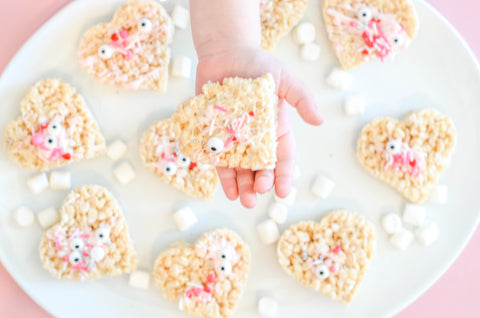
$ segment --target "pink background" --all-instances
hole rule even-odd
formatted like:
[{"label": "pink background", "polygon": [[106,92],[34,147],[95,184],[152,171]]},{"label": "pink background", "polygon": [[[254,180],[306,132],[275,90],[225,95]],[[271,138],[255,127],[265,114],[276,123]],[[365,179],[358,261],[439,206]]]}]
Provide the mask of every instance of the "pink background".
[{"label": "pink background", "polygon": [[[478,295],[480,295],[480,252],[480,232],[478,230],[457,261],[437,283],[420,298],[402,312],[396,318],[435,317],[470,317],[479,316],[478,301]],[[12,1],[0,0],[0,36],[3,40],[0,52],[0,71],[3,71],[9,61],[21,46],[33,33],[39,27],[70,1],[66,0],[16,0]],[[480,21],[479,17],[480,7],[480,0],[431,0],[430,2],[451,21],[454,26],[458,29],[472,48],[477,57],[480,57]],[[33,317],[37,318],[50,317],[47,313],[29,298],[14,281],[0,263],[0,317],[21,317],[26,318]]]}]

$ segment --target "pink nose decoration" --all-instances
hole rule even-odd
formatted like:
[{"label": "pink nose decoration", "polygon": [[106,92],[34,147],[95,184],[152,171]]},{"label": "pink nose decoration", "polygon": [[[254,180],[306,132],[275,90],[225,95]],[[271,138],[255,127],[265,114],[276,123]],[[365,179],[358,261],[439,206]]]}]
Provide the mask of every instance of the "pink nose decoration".
[{"label": "pink nose decoration", "polygon": [[44,143],[44,139],[43,135],[37,134],[32,137],[31,144],[37,146],[42,145]]}]

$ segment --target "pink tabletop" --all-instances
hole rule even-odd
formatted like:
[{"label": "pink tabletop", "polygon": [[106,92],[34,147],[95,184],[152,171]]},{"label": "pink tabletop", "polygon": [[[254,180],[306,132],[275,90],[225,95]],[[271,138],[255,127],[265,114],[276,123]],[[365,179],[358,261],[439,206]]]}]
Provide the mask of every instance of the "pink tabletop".
[{"label": "pink tabletop", "polygon": [[[397,318],[436,317],[473,317],[479,312],[477,303],[480,292],[480,256],[478,252],[480,248],[480,232],[478,230],[459,258],[441,279],[436,283],[421,297],[397,316]],[[3,43],[0,53],[0,72],[4,70],[7,64],[21,46],[32,34],[36,30],[56,12],[71,0],[16,0],[14,1],[0,1],[0,33]],[[480,57],[480,20],[478,16],[480,9],[480,1],[472,0],[431,0],[430,2],[451,21],[454,26],[458,29],[472,48],[477,57]],[[0,317],[20,317],[27,318],[32,317],[38,318],[52,317],[28,297],[0,264]],[[6,32],[9,28],[13,32]]]}]

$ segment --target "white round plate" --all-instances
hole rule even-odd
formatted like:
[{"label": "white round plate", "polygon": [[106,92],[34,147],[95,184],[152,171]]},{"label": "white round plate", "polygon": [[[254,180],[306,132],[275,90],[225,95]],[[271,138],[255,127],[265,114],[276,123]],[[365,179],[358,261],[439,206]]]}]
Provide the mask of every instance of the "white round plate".
[{"label": "white round plate", "polygon": [[[283,272],[277,262],[275,246],[266,246],[260,243],[255,231],[255,225],[266,218],[266,209],[274,194],[261,195],[257,208],[251,211],[244,210],[238,202],[228,202],[220,188],[214,201],[207,203],[193,200],[164,184],[142,166],[137,149],[140,137],[150,124],[169,116],[180,102],[194,93],[194,75],[190,80],[171,79],[167,94],[128,91],[97,83],[80,69],[76,60],[76,49],[83,32],[97,23],[109,20],[122,0],[84,0],[71,3],[41,28],[18,53],[5,71],[0,82],[0,125],[2,129],[19,115],[19,103],[28,88],[39,79],[55,76],[70,82],[83,94],[108,140],[120,137],[128,143],[129,151],[126,159],[135,166],[137,178],[128,186],[120,186],[113,177],[114,163],[105,157],[71,166],[74,187],[91,183],[105,185],[116,195],[124,209],[138,253],[140,268],[151,271],[156,256],[171,243],[180,239],[193,241],[206,230],[228,226],[243,236],[252,249],[252,263],[248,285],[234,317],[256,317],[256,301],[262,295],[269,294],[280,302],[279,317],[389,317],[411,302],[429,287],[449,266],[461,251],[476,227],[479,218],[480,134],[480,79],[478,66],[471,52],[452,26],[424,1],[416,1],[421,26],[417,38],[408,50],[399,54],[394,61],[366,65],[353,70],[354,83],[347,93],[331,91],[325,84],[324,78],[337,62],[327,41],[321,18],[320,1],[311,1],[305,20],[313,21],[317,26],[319,43],[323,49],[320,60],[314,63],[304,62],[299,58],[299,49],[288,36],[282,40],[274,54],[295,71],[318,96],[319,107],[327,122],[318,128],[305,125],[292,110],[298,148],[297,153],[302,176],[295,184],[298,190],[297,202],[290,210],[288,221],[281,229],[302,220],[317,219],[333,208],[353,209],[368,216],[378,228],[378,249],[368,274],[351,305],[346,308],[302,286]],[[427,249],[415,243],[405,252],[393,250],[379,224],[380,215],[389,211],[400,212],[405,202],[395,191],[370,176],[356,161],[356,140],[362,126],[377,116],[402,117],[410,111],[427,107],[435,108],[452,117],[458,128],[458,145],[450,167],[442,174],[441,181],[449,186],[448,204],[441,206],[427,204],[428,218],[438,224],[441,233],[439,241]],[[48,190],[36,197],[27,190],[26,181],[30,174],[10,162],[3,147],[0,153],[0,257],[6,268],[29,295],[49,312],[58,317],[186,317],[152,285],[147,291],[129,287],[127,275],[83,283],[69,283],[56,280],[43,269],[38,256],[37,247],[42,231],[38,225],[23,229],[16,227],[9,212],[21,204],[40,210],[53,205],[58,207],[67,193]],[[200,221],[187,233],[177,232],[171,217],[171,208],[180,202],[189,202],[197,212]],[[333,195],[323,202],[310,195],[309,184],[318,170],[337,181]],[[361,92],[369,103],[364,115],[354,118],[343,116],[342,97]],[[173,55],[185,55],[196,60],[190,31],[177,30],[172,47]],[[168,2],[164,4],[170,12],[174,3]],[[188,0],[176,1],[187,7]]]}]

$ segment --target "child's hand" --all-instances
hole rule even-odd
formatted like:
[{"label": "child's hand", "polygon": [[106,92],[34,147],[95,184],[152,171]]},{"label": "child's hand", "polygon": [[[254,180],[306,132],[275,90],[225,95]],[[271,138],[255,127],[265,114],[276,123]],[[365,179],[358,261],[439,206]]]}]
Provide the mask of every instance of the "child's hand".
[{"label": "child's hand", "polygon": [[197,93],[201,93],[201,87],[208,81],[216,82],[221,81],[226,77],[257,77],[270,72],[275,79],[279,101],[278,127],[277,134],[278,139],[277,158],[278,159],[275,170],[262,170],[255,172],[250,170],[240,169],[217,168],[222,185],[226,195],[231,200],[235,200],[240,196],[241,203],[248,208],[253,208],[256,204],[256,193],[264,193],[269,191],[274,184],[276,193],[279,197],[285,197],[290,191],[293,178],[293,173],[295,162],[295,143],[294,136],[287,110],[287,103],[296,108],[299,114],[307,123],[315,125],[321,124],[322,120],[316,108],[313,96],[305,86],[280,62],[270,55],[257,48],[245,48],[237,48],[204,58],[200,61],[197,69],[196,86]]},{"label": "child's hand", "polygon": [[269,170],[253,171],[242,169],[217,168],[223,188],[228,198],[234,200],[240,196],[241,203],[248,208],[253,208],[256,204],[256,193],[264,193],[268,191],[275,185],[276,194],[280,197],[284,197],[289,194],[292,182],[295,159],[295,142],[287,110],[287,103],[296,108],[300,116],[309,124],[318,125],[322,122],[311,93],[284,65],[269,54],[260,49],[261,38],[259,0],[190,0],[190,7],[193,39],[199,60],[197,69],[196,86],[197,94],[201,93],[201,87],[209,81],[220,82],[226,77],[241,77],[252,78],[271,73],[275,80],[279,98],[277,164],[274,171]]}]

